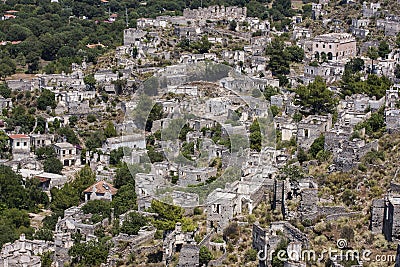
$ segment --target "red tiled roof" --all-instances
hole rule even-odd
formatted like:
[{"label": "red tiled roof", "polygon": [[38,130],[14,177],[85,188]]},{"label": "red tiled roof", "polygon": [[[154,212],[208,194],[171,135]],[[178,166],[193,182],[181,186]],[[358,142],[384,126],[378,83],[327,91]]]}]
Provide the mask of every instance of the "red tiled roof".
[{"label": "red tiled roof", "polygon": [[8,138],[13,139],[28,138],[29,138],[29,136],[24,134],[12,134],[8,136],[10,137]]},{"label": "red tiled roof", "polygon": [[52,179],[48,178],[47,178],[36,176],[36,177],[39,181],[43,183],[44,182],[50,181]]},{"label": "red tiled roof", "polygon": [[95,187],[95,193],[98,193],[103,194],[107,192],[110,192],[112,196],[113,195],[116,194],[118,190],[110,184],[104,181],[100,181],[92,185],[82,192],[86,193],[90,193],[93,192],[93,187]]}]

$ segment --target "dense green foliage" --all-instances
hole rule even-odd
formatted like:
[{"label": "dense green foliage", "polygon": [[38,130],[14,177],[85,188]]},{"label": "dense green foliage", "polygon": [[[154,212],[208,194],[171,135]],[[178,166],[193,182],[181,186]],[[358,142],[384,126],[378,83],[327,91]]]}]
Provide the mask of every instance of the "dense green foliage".
[{"label": "dense green foliage", "polygon": [[328,89],[324,80],[318,75],[313,82],[306,86],[299,86],[296,91],[298,97],[297,104],[301,105],[306,113],[317,114],[321,114],[332,113],[334,109],[336,104],[336,100],[333,96],[333,92]]},{"label": "dense green foliage", "polygon": [[141,227],[145,226],[147,223],[147,219],[143,216],[139,214],[136,212],[132,212],[128,214],[127,217],[123,223],[121,229],[119,230],[123,233],[125,233],[131,235],[137,235]]},{"label": "dense green foliage", "polygon": [[345,95],[359,94],[364,93],[371,97],[374,96],[378,99],[385,96],[386,90],[388,90],[393,83],[385,76],[378,76],[374,74],[370,74],[366,80],[361,80],[361,74],[352,74],[349,72],[345,72],[342,79],[342,93]]},{"label": "dense green foliage", "polygon": [[110,218],[111,214],[111,203],[110,201],[102,200],[92,200],[90,201],[89,201],[82,207],[82,211],[86,214],[92,213],[92,216],[91,220],[94,224],[95,223],[99,222],[106,218]]},{"label": "dense green foliage", "polygon": [[65,137],[67,142],[72,143],[70,144],[75,144],[75,145],[80,143],[80,142],[77,136],[74,131],[74,130],[67,126],[65,127],[60,128],[57,130],[57,134],[62,137]]},{"label": "dense green foliage", "polygon": [[44,160],[44,162],[43,167],[45,172],[53,173],[57,174],[61,174],[62,168],[63,170],[63,165],[61,161],[58,159],[54,157],[51,157]]},{"label": "dense green foliage", "polygon": [[162,202],[157,200],[153,200],[151,203],[151,206],[149,210],[151,212],[157,213],[158,215],[153,222],[152,222],[154,226],[161,230],[171,230],[175,228],[175,223],[182,220],[184,212],[183,208],[176,206],[168,204]]},{"label": "dense green foliage", "polygon": [[199,262],[201,266],[207,266],[208,262],[212,260],[213,259],[213,255],[212,254],[208,249],[207,247],[203,246],[200,248],[199,257]]},{"label": "dense green foliage", "polygon": [[382,136],[385,129],[384,108],[382,108],[377,112],[373,113],[370,118],[360,123],[355,126],[355,130],[359,130],[363,128],[365,128],[365,133],[371,136],[378,138]]},{"label": "dense green foliage", "polygon": [[316,139],[315,139],[310,148],[309,151],[308,151],[313,158],[316,158],[317,154],[322,150],[324,150],[324,145],[325,139],[324,135],[321,135],[321,136]]},{"label": "dense green foliage", "polygon": [[12,242],[19,237],[20,234],[25,233],[28,237],[32,237],[34,230],[30,226],[30,220],[27,211],[36,212],[40,205],[46,206],[49,202],[47,195],[38,188],[39,180],[35,179],[23,181],[21,176],[17,174],[8,166],[0,166],[0,230],[2,234],[0,238],[0,246],[7,242]]},{"label": "dense green foliage", "polygon": [[52,195],[51,207],[52,211],[56,212],[63,211],[71,206],[78,205],[81,199],[83,200],[83,192],[86,188],[95,183],[96,179],[95,180],[95,175],[88,165],[80,170],[76,175],[75,179],[71,182],[66,184],[60,189],[55,188],[55,187],[51,189],[51,197]]},{"label": "dense green foliage", "polygon": [[57,104],[55,98],[55,94],[49,90],[44,88],[37,100],[37,105],[38,109],[42,110],[46,110],[47,107],[51,107],[53,109],[55,108]]},{"label": "dense green foliage", "polygon": [[266,51],[267,56],[269,56],[268,67],[272,74],[280,79],[280,84],[284,86],[287,82],[285,76],[289,74],[290,68],[290,62],[302,62],[304,56],[304,52],[302,48],[296,46],[292,46],[286,47],[284,42],[282,38],[276,37],[272,42],[272,43],[267,46]]},{"label": "dense green foliage", "polygon": [[110,244],[103,240],[99,241],[92,240],[87,242],[83,243],[76,242],[70,249],[68,253],[72,258],[71,266],[84,266],[91,267],[100,266],[101,263],[105,263],[110,248]]},{"label": "dense green foliage", "polygon": [[11,130],[9,131],[15,130],[15,126],[20,126],[20,128],[19,132],[22,133],[29,133],[33,130],[35,123],[35,117],[31,114],[29,112],[27,108],[21,105],[16,105],[18,106],[14,106],[8,114],[7,119],[4,121],[8,124],[6,130]]},{"label": "dense green foliage", "polygon": [[250,148],[260,152],[262,147],[262,137],[259,123],[257,119],[255,120],[254,120],[250,127]]}]

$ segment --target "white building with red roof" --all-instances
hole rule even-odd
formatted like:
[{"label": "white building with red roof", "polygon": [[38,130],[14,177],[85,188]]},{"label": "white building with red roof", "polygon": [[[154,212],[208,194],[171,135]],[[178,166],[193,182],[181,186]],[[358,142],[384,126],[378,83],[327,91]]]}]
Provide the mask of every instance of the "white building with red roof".
[{"label": "white building with red roof", "polygon": [[85,196],[85,202],[89,201],[90,200],[107,200],[111,201],[114,194],[115,195],[116,194],[118,190],[109,183],[105,181],[100,181],[92,185],[85,190],[83,191]]}]

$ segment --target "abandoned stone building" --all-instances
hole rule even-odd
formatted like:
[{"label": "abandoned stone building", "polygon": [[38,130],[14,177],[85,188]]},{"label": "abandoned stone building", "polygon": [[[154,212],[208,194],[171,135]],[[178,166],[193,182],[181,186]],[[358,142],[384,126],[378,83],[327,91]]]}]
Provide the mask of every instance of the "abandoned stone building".
[{"label": "abandoned stone building", "polygon": [[263,267],[270,266],[272,259],[272,253],[277,247],[281,240],[288,240],[289,244],[288,248],[293,250],[295,246],[299,246],[300,250],[308,247],[309,239],[300,230],[293,226],[289,222],[283,221],[279,221],[275,222],[272,222],[269,229],[265,229],[258,224],[257,223],[253,224],[252,235],[252,246],[257,252],[261,251],[259,261],[259,267]]},{"label": "abandoned stone building", "polygon": [[198,267],[199,265],[199,253],[200,249],[198,245],[196,244],[183,244],[181,250],[179,257],[179,261],[177,267]]},{"label": "abandoned stone building", "polygon": [[400,17],[396,16],[388,16],[384,19],[378,19],[376,23],[377,27],[383,29],[385,33],[386,36],[396,36],[400,31]]},{"label": "abandoned stone building", "polygon": [[356,39],[349,34],[345,33],[330,33],[317,36],[313,39],[312,50],[312,54],[316,60],[324,60],[324,59],[337,61],[338,60],[350,58],[356,56]]},{"label": "abandoned stone building", "polygon": [[315,115],[311,116],[311,115],[301,120],[298,125],[297,136],[297,142],[302,149],[308,150],[311,146],[314,141],[322,134],[328,131],[332,128],[332,115],[328,114],[327,116],[319,116]]},{"label": "abandoned stone building", "polygon": [[336,169],[346,172],[350,171],[360,163],[362,157],[366,155],[370,151],[375,150],[373,151],[378,151],[379,146],[377,140],[370,142],[366,142],[365,140],[356,138],[352,140],[344,140],[340,143],[340,147],[338,150],[334,150],[334,162]]},{"label": "abandoned stone building", "polygon": [[391,241],[400,241],[400,224],[398,218],[400,218],[400,195],[389,195],[382,199],[373,200],[371,210],[371,225],[370,225],[372,233],[377,234],[383,234],[386,240]]},{"label": "abandoned stone building", "polygon": [[292,39],[294,40],[303,39],[307,39],[311,38],[312,34],[312,30],[306,28],[295,26],[293,30]]},{"label": "abandoned stone building", "polygon": [[158,17],[156,19],[148,18],[143,18],[137,19],[137,28],[140,29],[148,28],[153,27],[157,28],[162,27],[160,28],[165,28],[168,26],[169,22],[165,19]]},{"label": "abandoned stone building", "polygon": [[324,10],[324,5],[319,3],[312,3],[311,9],[312,13],[312,19],[314,20],[318,20],[322,18],[328,13],[326,12],[328,11]]},{"label": "abandoned stone building", "polygon": [[217,169],[212,167],[196,168],[191,167],[187,166],[183,166],[178,169],[179,175],[179,177],[178,184],[185,187],[189,185],[193,185],[201,183],[203,183],[208,179],[213,176],[215,177],[217,173]]},{"label": "abandoned stone building", "polygon": [[264,193],[268,190],[272,190],[273,186],[273,180],[269,175],[268,178],[264,178],[262,174],[256,174],[248,177],[242,177],[241,181],[236,181],[230,184],[226,184],[226,189],[217,188],[207,196],[207,227],[208,231],[216,230],[218,233],[222,233],[223,229],[227,227],[230,221],[234,216],[247,213],[251,214],[254,207],[258,205],[261,200],[265,198]]},{"label": "abandoned stone building", "polygon": [[[182,231],[182,224],[178,221],[175,226],[175,229],[166,236],[163,241],[163,260],[167,265],[171,261],[172,257],[175,252],[179,252],[184,253],[180,250],[187,245],[194,245],[195,247],[190,247],[193,249],[196,247],[196,242],[194,240],[194,232],[186,232],[186,233]],[[194,267],[199,264],[194,261],[198,260],[198,254],[197,257],[195,252],[193,256],[191,254],[189,258],[182,258],[181,264],[186,263],[185,261],[187,261],[195,263]],[[188,247],[184,248],[187,249]]]},{"label": "abandoned stone building", "polygon": [[399,96],[398,91],[398,85],[395,85],[390,89],[386,91],[386,95],[385,114],[385,118],[386,128],[389,133],[397,132],[400,128],[400,110],[398,107]]},{"label": "abandoned stone building", "polygon": [[332,83],[340,79],[342,76],[344,72],[345,64],[342,62],[325,62],[320,65],[316,66],[306,65],[304,69],[304,73],[305,77],[310,78],[315,78],[316,76],[320,76],[324,78],[325,79],[327,83]]},{"label": "abandoned stone building", "polygon": [[3,109],[7,109],[12,108],[13,104],[12,106],[12,99],[10,98],[5,98],[2,96],[0,96],[0,107],[3,111]]},{"label": "abandoned stone building", "polygon": [[124,44],[125,46],[130,45],[135,45],[148,33],[145,31],[133,28],[128,28],[130,29],[125,29],[124,32],[123,37],[124,35]]},{"label": "abandoned stone building", "polygon": [[11,90],[24,91],[31,91],[39,86],[39,82],[37,79],[33,79],[27,80],[20,79],[18,80],[8,80],[6,81],[7,85]]},{"label": "abandoned stone building", "polygon": [[54,250],[53,246],[53,242],[41,240],[28,240],[25,238],[25,234],[21,234],[20,238],[13,243],[8,243],[4,244],[1,250],[0,259],[0,267],[18,266],[31,267],[41,267],[41,255],[46,252]]},{"label": "abandoned stone building", "polygon": [[137,196],[138,210],[143,210],[148,208],[151,206],[151,202],[156,194],[156,191],[164,186],[166,181],[163,176],[155,174],[138,173],[135,177],[135,189]]},{"label": "abandoned stone building", "polygon": [[42,134],[38,133],[40,134],[30,134],[30,146],[35,149],[42,147],[51,145],[54,139],[54,135],[46,134]]},{"label": "abandoned stone building", "polygon": [[365,1],[363,2],[362,11],[363,17],[367,18],[379,15],[381,6],[379,2],[375,3],[369,3]]},{"label": "abandoned stone building", "polygon": [[38,179],[40,182],[38,186],[39,186],[42,190],[47,191],[51,190],[53,187],[60,188],[67,182],[67,177],[63,175],[50,173],[45,172],[41,172],[32,176],[34,177],[32,178]]},{"label": "abandoned stone building", "polygon": [[93,224],[89,223],[89,219],[91,218],[92,214],[84,214],[80,207],[74,206],[69,208],[64,211],[64,217],[59,219],[56,225],[55,231],[58,233],[67,233],[72,234],[79,233],[86,238],[86,240],[96,239],[97,238],[94,233],[96,229],[102,225],[102,222],[97,222],[99,223]]},{"label": "abandoned stone building", "polygon": [[104,143],[102,148],[105,150],[113,150],[126,147],[127,148],[136,150],[139,149],[145,149],[146,147],[146,142],[144,137],[140,134],[126,134],[124,135],[119,137],[115,137],[109,138]]},{"label": "abandoned stone building", "polygon": [[227,21],[234,20],[242,21],[246,18],[247,12],[247,7],[240,7],[232,6],[228,7],[222,6],[211,6],[205,8],[191,9],[187,8],[183,10],[183,15],[185,18],[199,20],[212,20],[210,21],[217,20],[229,20]]}]

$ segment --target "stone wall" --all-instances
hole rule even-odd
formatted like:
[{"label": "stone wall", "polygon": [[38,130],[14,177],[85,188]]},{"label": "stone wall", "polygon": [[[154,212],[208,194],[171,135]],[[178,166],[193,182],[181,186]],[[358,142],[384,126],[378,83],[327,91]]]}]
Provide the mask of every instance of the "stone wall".
[{"label": "stone wall", "polygon": [[381,234],[383,230],[384,213],[385,209],[385,203],[384,199],[377,199],[372,201],[371,214],[371,222],[370,226],[372,233],[377,234]]},{"label": "stone wall", "polygon": [[195,267],[199,266],[199,254],[200,248],[198,245],[192,244],[184,244],[181,249],[181,251],[179,257],[179,262],[177,266],[178,267]]}]

